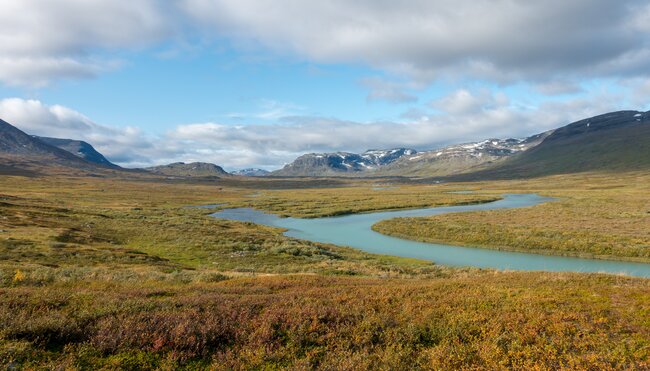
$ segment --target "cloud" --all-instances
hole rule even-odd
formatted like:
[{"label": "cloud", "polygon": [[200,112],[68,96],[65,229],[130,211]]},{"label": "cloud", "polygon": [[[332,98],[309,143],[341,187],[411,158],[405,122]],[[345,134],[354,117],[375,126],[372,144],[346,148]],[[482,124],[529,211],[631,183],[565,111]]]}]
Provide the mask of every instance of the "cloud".
[{"label": "cloud", "polygon": [[552,96],[568,94],[575,94],[584,92],[583,88],[578,84],[572,82],[555,80],[543,83],[536,85],[535,90],[543,95]]},{"label": "cloud", "polygon": [[622,82],[621,85],[630,91],[630,100],[632,104],[642,110],[650,110],[650,78],[632,78],[634,79],[629,79]]},{"label": "cloud", "polygon": [[113,69],[119,66],[121,62],[115,61],[101,61],[101,62],[86,60],[82,61],[67,57],[53,58],[48,57],[36,58],[27,57],[7,58],[0,57],[0,80],[11,86],[20,86],[43,87],[49,84],[51,80],[54,76],[59,79],[74,79],[91,78],[95,77],[100,73]]},{"label": "cloud", "polygon": [[316,61],[331,62],[363,63],[375,67],[405,73],[419,79],[429,79],[457,75],[483,78],[503,82],[523,80],[545,80],[559,76],[595,76],[649,73],[641,68],[650,62],[649,28],[646,20],[650,17],[647,2],[642,0],[611,1],[607,0],[490,1],[456,0],[395,2],[368,0],[354,1],[335,0],[324,2],[297,2],[290,0],[184,0],[181,6],[194,18],[200,20],[208,30],[240,40],[254,40],[274,50],[294,53]]},{"label": "cloud", "polygon": [[43,86],[57,79],[88,78],[115,67],[116,63],[113,59],[105,60],[101,57],[102,52],[150,46],[176,33],[176,27],[168,7],[162,2],[154,0],[141,0],[128,2],[104,0],[5,0],[0,5],[0,69],[0,80],[10,85]]},{"label": "cloud", "polygon": [[14,125],[29,134],[33,135],[82,140],[89,142],[112,161],[124,164],[128,164],[141,162],[146,163],[150,161],[149,155],[153,149],[153,145],[138,128],[130,127],[121,128],[97,124],[89,118],[78,112],[69,108],[58,105],[48,106],[37,100],[26,100],[18,98],[0,99],[0,118]]},{"label": "cloud", "polygon": [[[180,125],[167,135],[193,145],[197,148],[219,148],[222,153],[243,153],[247,160],[235,159],[243,164],[257,155],[257,160],[265,159],[264,164],[252,163],[247,164],[271,168],[293,160],[299,155],[310,152],[349,151],[359,152],[372,148],[413,147],[421,150],[432,149],[449,144],[498,137],[522,137],[558,127],[580,119],[616,109],[614,102],[619,101],[622,97],[605,93],[586,98],[547,103],[535,108],[524,108],[516,106],[502,93],[482,89],[475,91],[460,89],[433,103],[445,110],[437,114],[428,114],[423,111],[414,110],[406,122],[374,122],[364,123],[320,117],[289,117],[277,124],[229,125],[211,122]],[[223,164],[229,165],[233,158],[220,158]]]},{"label": "cloud", "polygon": [[[105,57],[118,51],[150,47],[164,43],[173,49],[196,37],[222,45],[225,39],[232,45],[247,48],[264,48],[318,62],[360,64],[392,72],[422,83],[443,78],[478,78],[505,83],[524,81],[546,82],[558,79],[593,77],[648,76],[650,59],[650,7],[645,0],[563,0],[529,1],[420,0],[404,2],[365,0],[354,1],[334,0],[323,2],[284,0],[151,0],[125,1],[101,0],[5,0],[0,5],[0,80],[8,84],[41,86],[61,78],[88,78],[108,70],[113,61]],[[371,87],[370,99],[409,101],[413,97],[390,86]]]},{"label": "cloud", "polygon": [[288,116],[296,115],[305,110],[305,107],[289,102],[282,102],[270,99],[260,99],[258,102],[259,111],[249,113],[233,112],[226,115],[226,116],[233,119],[257,119],[266,121],[279,119]]},{"label": "cloud", "polygon": [[494,93],[487,89],[481,89],[475,93],[465,89],[460,89],[438,100],[431,103],[431,106],[449,114],[455,115],[479,114],[506,107],[509,105],[509,99],[504,93]]},{"label": "cloud", "polygon": [[396,103],[405,103],[414,102],[419,99],[415,96],[406,92],[406,90],[414,88],[413,84],[398,82],[388,81],[384,79],[376,77],[370,77],[361,80],[360,83],[369,89],[369,92],[367,98],[370,101],[377,101],[381,100]]},{"label": "cloud", "polygon": [[[403,122],[373,122],[365,123],[321,117],[294,116],[285,118],[277,123],[246,125],[229,125],[215,122],[183,124],[158,137],[150,137],[135,128],[99,124],[75,110],[59,105],[46,105],[39,101],[14,98],[0,100],[0,117],[30,134],[86,140],[113,161],[126,167],[141,167],[181,161],[188,162],[199,161],[216,163],[230,169],[253,167],[275,169],[307,152],[343,151],[362,151],[372,148],[412,147],[422,150],[432,149],[449,144],[498,137],[522,137],[558,127],[583,118],[618,109],[615,105],[626,97],[605,92],[573,100],[546,102],[535,108],[523,108],[512,104],[506,95],[485,90],[472,90],[460,89],[437,101],[432,105],[443,104],[445,112],[432,114],[420,111],[418,116]],[[638,84],[640,91],[647,91],[647,82]]]}]

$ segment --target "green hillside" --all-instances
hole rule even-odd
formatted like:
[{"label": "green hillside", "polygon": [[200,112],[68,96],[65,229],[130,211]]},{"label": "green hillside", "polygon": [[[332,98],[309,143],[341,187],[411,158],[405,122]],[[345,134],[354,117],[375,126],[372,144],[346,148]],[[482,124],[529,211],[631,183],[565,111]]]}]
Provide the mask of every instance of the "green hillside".
[{"label": "green hillside", "polygon": [[455,177],[455,179],[485,179],[531,177],[597,171],[617,172],[650,169],[650,112],[620,111],[598,116],[576,122],[556,130],[539,145],[506,160],[489,169]]}]

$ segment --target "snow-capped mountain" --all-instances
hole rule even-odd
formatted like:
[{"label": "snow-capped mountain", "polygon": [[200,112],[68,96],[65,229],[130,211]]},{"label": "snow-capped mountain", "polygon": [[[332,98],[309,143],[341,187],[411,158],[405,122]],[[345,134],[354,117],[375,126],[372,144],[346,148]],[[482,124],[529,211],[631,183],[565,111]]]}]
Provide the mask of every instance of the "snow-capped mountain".
[{"label": "snow-capped mountain", "polygon": [[412,162],[422,160],[427,158],[454,157],[475,157],[479,158],[485,156],[500,157],[505,156],[509,156],[518,152],[525,151],[540,142],[531,137],[530,138],[518,139],[511,138],[507,139],[489,139],[479,142],[475,142],[453,145],[430,151],[421,152],[414,156],[410,156],[404,159]]},{"label": "snow-capped mountain", "polygon": [[357,154],[348,152],[324,153],[314,153],[302,155],[282,169],[273,172],[273,175],[292,176],[306,176],[341,175],[347,173],[356,173],[376,170],[405,156],[411,156],[417,153],[415,150],[406,148],[397,148],[386,150],[369,150],[361,154]]},{"label": "snow-capped mountain", "polygon": [[274,175],[287,176],[326,176],[330,175],[377,176],[438,176],[461,173],[476,170],[504,159],[533,147],[540,143],[551,132],[547,132],[523,139],[489,139],[481,141],[448,146],[428,151],[419,152],[413,149],[401,148],[386,150],[369,150],[361,154],[345,152],[327,153],[314,153],[301,156],[280,170],[273,172]]},{"label": "snow-capped mountain", "polygon": [[650,167],[650,112],[633,111],[627,110],[608,113],[580,120],[556,129],[538,145],[492,167],[456,179],[501,179],[599,171],[605,171],[613,173],[624,171],[648,171]]},{"label": "snow-capped mountain", "polygon": [[404,157],[377,171],[378,175],[423,176],[442,176],[476,170],[503,160],[511,156],[529,149],[539,144],[551,132],[547,132],[530,137],[521,139],[489,139],[478,142],[472,142],[449,146],[429,151],[420,152],[415,155]]},{"label": "snow-capped mountain", "polygon": [[270,172],[266,170],[257,168],[248,168],[244,169],[238,170],[230,172],[232,175],[243,176],[266,176],[270,174]]}]

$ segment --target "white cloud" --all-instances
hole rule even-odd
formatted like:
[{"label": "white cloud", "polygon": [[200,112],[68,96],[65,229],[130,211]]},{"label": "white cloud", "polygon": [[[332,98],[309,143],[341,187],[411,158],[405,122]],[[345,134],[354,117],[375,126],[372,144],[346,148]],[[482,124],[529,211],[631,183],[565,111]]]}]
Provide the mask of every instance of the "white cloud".
[{"label": "white cloud", "polygon": [[504,93],[494,93],[487,89],[482,89],[476,92],[471,92],[465,89],[460,89],[430,104],[434,107],[451,115],[457,115],[478,114],[497,109],[506,108],[509,104],[509,99]]},{"label": "white cloud", "polygon": [[[105,55],[126,49],[144,48],[166,42],[172,50],[198,34],[201,38],[221,42],[227,38],[234,46],[263,47],[320,62],[362,64],[404,75],[421,82],[428,82],[436,78],[476,77],[500,82],[553,80],[557,78],[604,77],[627,75],[647,75],[650,61],[650,7],[645,0],[563,0],[529,1],[419,0],[404,2],[365,0],[298,1],[290,0],[148,0],[126,1],[102,0],[4,0],[0,4],[0,81],[11,84],[43,86],[54,79],[91,77],[106,70]],[[377,89],[370,98],[405,100],[410,97],[396,94],[394,90]]]},{"label": "white cloud", "polygon": [[[582,98],[565,101],[551,101],[534,108],[521,108],[511,103],[506,95],[485,90],[459,90],[437,101],[445,102],[446,112],[439,114],[427,114],[421,111],[419,117],[405,122],[376,122],[364,123],[317,117],[290,117],[276,123],[249,125],[229,125],[209,122],[180,125],[159,137],[148,137],[136,128],[111,126],[99,124],[75,110],[59,105],[48,106],[37,100],[26,100],[15,98],[0,100],[0,117],[30,134],[84,140],[90,143],[111,160],[123,166],[136,167],[164,164],[179,161],[190,162],[197,161],[212,162],[230,169],[248,167],[277,168],[306,152],[339,151],[362,151],[371,148],[412,147],[419,149],[431,149],[448,144],[498,137],[519,137],[534,134],[587,117],[618,109],[617,103],[626,99],[622,96],[605,92]],[[638,82],[639,91],[646,91],[649,85]]]},{"label": "white cloud", "polygon": [[284,102],[268,99],[261,99],[258,101],[259,111],[247,113],[237,112],[233,112],[226,115],[228,117],[234,119],[256,119],[269,121],[270,120],[275,120],[289,116],[297,115],[304,111],[305,107],[289,102]]},{"label": "white cloud", "polygon": [[290,0],[184,0],[181,5],[193,17],[202,21],[209,30],[241,40],[254,40],[272,49],[294,53],[316,61],[364,63],[373,66],[409,74],[422,80],[449,75],[471,76],[503,81],[527,79],[544,80],[557,76],[615,75],[629,73],[649,73],[636,69],[639,64],[650,62],[647,19],[649,12],[646,0],[613,1],[607,0],[490,1],[456,0],[393,2],[369,0],[354,1],[336,0],[324,2],[298,2]]},{"label": "white cloud", "polygon": [[580,93],[584,91],[580,85],[576,83],[567,81],[554,80],[536,85],[535,90],[540,93],[549,96],[569,94],[575,94]]},{"label": "white cloud", "polygon": [[97,124],[89,118],[78,112],[69,108],[58,105],[48,106],[37,100],[25,100],[17,98],[0,99],[0,118],[14,125],[29,134],[34,135],[83,140],[90,143],[111,160],[119,163],[126,164],[139,161],[144,162],[151,162],[149,154],[152,149],[152,144],[139,129],[132,127],[121,128]]},{"label": "white cloud", "polygon": [[361,80],[361,84],[369,89],[369,92],[367,98],[370,101],[382,100],[397,103],[404,103],[415,102],[418,98],[414,95],[406,91],[422,87],[411,83],[390,81],[377,77],[370,77]]},{"label": "white cloud", "polygon": [[101,52],[131,48],[146,47],[174,34],[176,27],[164,2],[153,0],[121,1],[99,0],[4,0],[0,4],[0,81],[13,85],[40,86],[46,85],[54,79],[92,77],[115,66],[114,59],[104,60],[101,56]]},{"label": "white cloud", "polygon": [[623,81],[621,85],[630,90],[630,100],[632,104],[642,110],[650,110],[650,78],[634,78],[627,80]]},{"label": "white cloud", "polygon": [[9,58],[0,57],[0,81],[4,81],[6,84],[14,86],[21,86],[42,87],[48,85],[54,76],[60,79],[65,78],[71,79],[92,78],[103,72],[107,71],[119,66],[120,62],[114,61],[102,61],[80,60],[67,57],[55,58],[46,57],[38,58],[27,57]]}]

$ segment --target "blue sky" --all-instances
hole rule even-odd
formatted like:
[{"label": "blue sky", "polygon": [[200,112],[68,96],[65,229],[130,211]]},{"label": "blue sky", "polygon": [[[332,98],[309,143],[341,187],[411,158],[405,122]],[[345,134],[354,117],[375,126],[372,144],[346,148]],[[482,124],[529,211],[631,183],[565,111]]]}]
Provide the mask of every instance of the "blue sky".
[{"label": "blue sky", "polygon": [[426,102],[445,93],[446,87],[434,85],[416,91],[416,101],[398,102],[372,98],[364,80],[392,78],[381,71],[367,66],[343,63],[333,64],[317,63],[291,56],[285,56],[262,49],[256,57],[231,48],[220,50],[217,44],[205,49],[185,54],[166,56],[164,47],[120,55],[124,65],[114,70],[90,79],[63,80],[44,87],[2,86],[0,93],[4,97],[17,96],[38,99],[47,104],[59,104],[74,108],[99,122],[138,126],[150,132],[160,134],[182,123],[215,121],[234,124],[276,121],[283,116],[311,116],[334,117],[363,122],[402,119],[401,115],[409,109],[421,106],[418,100]]},{"label": "blue sky", "polygon": [[120,2],[105,0],[7,0],[0,5],[0,117],[32,134],[87,140],[114,161],[129,168],[178,161],[210,161],[232,169],[247,167],[278,168],[302,153],[317,151],[353,151],[400,146],[424,150],[447,144],[486,138],[532,135],[588,116],[621,109],[649,110],[650,78],[650,6],[644,1],[503,1],[406,1],[397,3],[365,0],[328,2],[191,0]]}]

